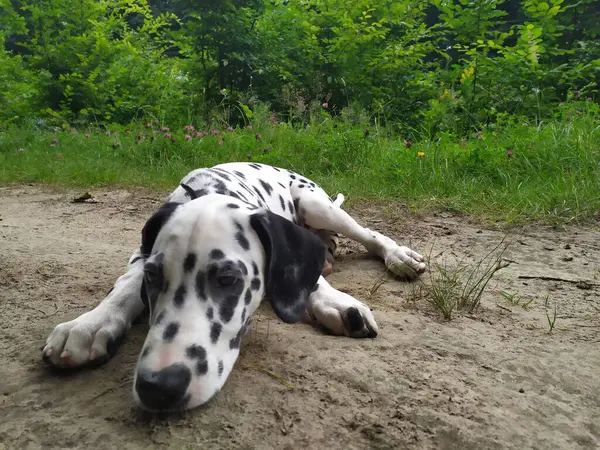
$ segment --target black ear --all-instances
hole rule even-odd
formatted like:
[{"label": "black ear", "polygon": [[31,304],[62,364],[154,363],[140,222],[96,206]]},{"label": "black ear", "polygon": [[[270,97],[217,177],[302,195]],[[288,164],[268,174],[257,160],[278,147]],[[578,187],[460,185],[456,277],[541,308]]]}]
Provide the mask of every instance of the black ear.
[{"label": "black ear", "polygon": [[264,213],[251,214],[250,223],[257,234],[265,250],[266,256],[265,275],[266,295],[278,317],[286,323],[299,322],[306,307],[308,298],[322,271],[324,265],[326,250],[325,244],[313,233],[274,213],[268,211]]},{"label": "black ear", "polygon": [[180,203],[168,202],[163,205],[151,216],[142,229],[142,235],[141,252],[146,258],[150,255],[157,237],[161,229],[171,216]]}]

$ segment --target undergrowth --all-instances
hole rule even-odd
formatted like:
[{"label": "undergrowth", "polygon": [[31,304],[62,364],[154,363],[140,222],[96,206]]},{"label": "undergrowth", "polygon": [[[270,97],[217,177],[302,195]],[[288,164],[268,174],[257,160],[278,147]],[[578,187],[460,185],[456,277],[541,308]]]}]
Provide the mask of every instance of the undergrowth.
[{"label": "undergrowth", "polygon": [[398,134],[394,129],[358,124],[324,115],[301,125],[274,122],[268,111],[256,113],[251,124],[236,129],[224,125],[168,130],[161,124],[131,124],[127,126],[74,128],[8,128],[0,131],[0,182],[37,182],[93,188],[107,185],[142,186],[168,191],[190,170],[229,161],[261,162],[291,169],[310,177],[332,195],[342,191],[351,201],[379,200],[405,203],[415,210],[442,208],[471,214],[480,218],[514,223],[533,219],[554,223],[593,218],[600,206],[600,116],[598,104],[588,103],[567,105],[558,110],[554,121],[538,124],[518,122],[498,123],[463,138],[444,133],[432,136],[414,131],[410,137]]}]

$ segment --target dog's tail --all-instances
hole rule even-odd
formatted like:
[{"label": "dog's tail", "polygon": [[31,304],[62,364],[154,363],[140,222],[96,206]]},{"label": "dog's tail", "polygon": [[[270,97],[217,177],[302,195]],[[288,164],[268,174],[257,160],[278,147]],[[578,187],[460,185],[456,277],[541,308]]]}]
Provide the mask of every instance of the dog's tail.
[{"label": "dog's tail", "polygon": [[335,199],[334,201],[333,199],[333,204],[338,207],[341,207],[342,204],[345,200],[344,194],[338,193]]}]

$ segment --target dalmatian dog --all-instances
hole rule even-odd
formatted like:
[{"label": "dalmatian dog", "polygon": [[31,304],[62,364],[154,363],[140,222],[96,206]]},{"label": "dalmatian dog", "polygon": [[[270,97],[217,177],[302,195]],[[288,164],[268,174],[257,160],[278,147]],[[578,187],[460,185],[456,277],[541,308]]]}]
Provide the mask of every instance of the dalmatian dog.
[{"label": "dalmatian dog", "polygon": [[324,277],[329,273],[340,234],[359,242],[370,252],[380,257],[390,271],[404,278],[415,278],[426,269],[422,256],[378,232],[362,227],[340,207],[344,199],[341,194],[333,201],[314,182],[292,171],[257,163],[227,163],[191,171],[169,196],[166,203],[152,215],[143,228],[140,247],[129,260],[126,273],[120,277],[104,300],[94,309],[73,320],[57,325],[42,348],[42,360],[55,368],[68,369],[101,365],[113,356],[120,341],[135,319],[145,311],[149,313],[149,329],[135,369],[133,391],[134,400],[143,410],[158,411],[190,409],[206,403],[222,388],[238,358],[241,340],[255,311],[264,297],[282,322],[295,323],[306,317],[332,334],[357,338],[375,338],[379,329],[368,306],[331,286]]}]

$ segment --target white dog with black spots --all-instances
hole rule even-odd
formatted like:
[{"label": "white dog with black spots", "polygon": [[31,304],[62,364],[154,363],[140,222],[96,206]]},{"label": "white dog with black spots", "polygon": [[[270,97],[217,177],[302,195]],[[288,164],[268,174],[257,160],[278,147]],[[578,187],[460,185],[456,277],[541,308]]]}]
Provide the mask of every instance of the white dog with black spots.
[{"label": "white dog with black spots", "polygon": [[53,367],[67,369],[103,364],[114,355],[120,341],[135,319],[148,309],[150,327],[139,357],[134,377],[133,392],[136,403],[142,408],[153,411],[189,409],[204,404],[220,390],[229,376],[239,354],[240,343],[250,319],[264,298],[269,302],[277,316],[286,323],[296,323],[306,316],[331,334],[359,338],[375,338],[379,329],[368,306],[331,286],[324,277],[330,274],[339,234],[358,241],[370,252],[382,258],[389,271],[412,280],[425,270],[423,256],[379,233],[361,226],[340,207],[344,199],[341,194],[333,201],[315,183],[292,171],[257,163],[228,163],[190,172],[160,209],[148,220],[142,231],[141,247],[129,260],[126,273],[119,278],[106,298],[94,309],[73,320],[56,326],[42,348],[42,359]]}]

